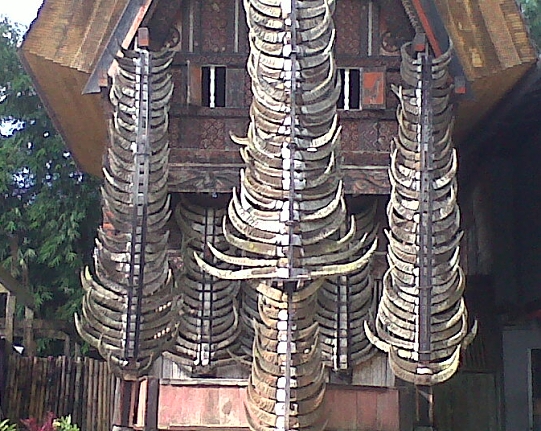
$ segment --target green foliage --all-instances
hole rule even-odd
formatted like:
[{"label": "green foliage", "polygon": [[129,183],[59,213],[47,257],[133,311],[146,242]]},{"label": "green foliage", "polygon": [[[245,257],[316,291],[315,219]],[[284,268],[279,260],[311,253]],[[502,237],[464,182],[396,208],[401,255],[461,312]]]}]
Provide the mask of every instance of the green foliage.
[{"label": "green foliage", "polygon": [[16,425],[10,422],[9,419],[5,419],[5,420],[0,421],[0,431],[16,431],[17,429]]},{"label": "green foliage", "polygon": [[81,294],[79,271],[90,259],[96,227],[99,217],[99,189],[97,180],[81,173],[54,128],[18,59],[16,51],[21,39],[21,30],[4,19],[0,24],[0,262],[34,292],[39,313],[38,317],[71,319],[80,302]]},{"label": "green foliage", "polygon": [[68,415],[54,420],[53,424],[55,429],[55,431],[80,431],[79,427],[76,424],[72,423],[71,415]]},{"label": "green foliage", "polygon": [[541,47],[541,2],[538,0],[518,0],[524,13],[528,20],[530,27],[530,31],[532,37],[539,47]]}]

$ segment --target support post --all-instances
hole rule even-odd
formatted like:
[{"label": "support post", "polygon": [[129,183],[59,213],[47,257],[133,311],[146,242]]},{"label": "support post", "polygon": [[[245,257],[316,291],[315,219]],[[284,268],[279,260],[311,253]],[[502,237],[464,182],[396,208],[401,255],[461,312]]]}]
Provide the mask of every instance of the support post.
[{"label": "support post", "polygon": [[[432,254],[433,244],[433,228],[432,224],[433,202],[433,195],[432,191],[434,146],[433,124],[432,89],[432,59],[426,51],[419,52],[417,57],[421,59],[421,81],[418,86],[421,94],[420,128],[419,139],[420,163],[420,200],[419,245],[418,259],[419,271],[419,298],[418,331],[419,349],[418,368],[421,369],[430,363],[432,346],[431,341],[431,333],[433,258]],[[416,385],[416,431],[424,431],[433,430],[433,391],[431,386],[421,385]],[[418,41],[416,45],[420,47],[424,45]]]},{"label": "support post", "polygon": [[135,382],[118,379],[117,382],[117,389],[115,395],[112,431],[126,431],[131,430],[131,425],[132,399],[133,387]]},{"label": "support post", "polygon": [[434,431],[433,402],[433,389],[431,386],[417,385],[415,389],[416,420],[415,427],[415,431]]},{"label": "support post", "polygon": [[33,326],[34,320],[34,311],[27,307],[25,307],[24,329],[23,336],[23,342],[25,350],[25,356],[31,357],[36,355],[36,345],[34,337],[34,330]]},{"label": "support post", "polygon": [[147,388],[146,401],[145,415],[144,422],[144,431],[158,431],[158,414],[160,386],[160,379],[152,376],[147,377],[147,383],[146,390]]},{"label": "support post", "polygon": [[13,345],[14,333],[14,321],[16,301],[16,296],[8,292],[7,297],[6,309],[5,326],[5,337],[7,345],[6,348],[7,350],[11,350]]}]

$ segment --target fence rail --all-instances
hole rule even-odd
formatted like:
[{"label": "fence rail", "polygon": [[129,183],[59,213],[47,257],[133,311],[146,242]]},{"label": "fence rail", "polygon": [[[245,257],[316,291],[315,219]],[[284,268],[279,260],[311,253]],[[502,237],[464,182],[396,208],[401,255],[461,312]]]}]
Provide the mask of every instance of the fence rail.
[{"label": "fence rail", "polygon": [[17,423],[22,419],[32,417],[42,420],[48,411],[52,412],[58,417],[70,414],[73,422],[79,425],[81,431],[109,431],[111,427],[111,419],[113,411],[112,403],[114,396],[116,384],[116,380],[109,371],[105,362],[89,358],[69,358],[64,356],[53,358],[23,357],[12,353],[8,359],[4,404],[5,414],[8,418]]}]

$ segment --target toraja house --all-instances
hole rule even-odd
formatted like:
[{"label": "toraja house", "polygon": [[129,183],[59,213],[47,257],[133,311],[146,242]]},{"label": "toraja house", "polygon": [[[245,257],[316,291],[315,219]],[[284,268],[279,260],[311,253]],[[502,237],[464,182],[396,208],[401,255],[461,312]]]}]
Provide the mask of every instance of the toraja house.
[{"label": "toraja house", "polygon": [[541,155],[534,142],[540,127],[531,121],[541,108],[533,99],[540,87],[536,53],[515,0],[248,0],[121,0],[97,1],[46,0],[19,53],[47,109],[82,170],[103,177],[103,222],[97,234],[94,266],[81,271],[85,298],[77,324],[80,335],[98,350],[121,381],[113,425],[148,429],[355,430],[514,430],[541,425],[541,338],[535,318],[541,296],[539,262],[538,165]]}]

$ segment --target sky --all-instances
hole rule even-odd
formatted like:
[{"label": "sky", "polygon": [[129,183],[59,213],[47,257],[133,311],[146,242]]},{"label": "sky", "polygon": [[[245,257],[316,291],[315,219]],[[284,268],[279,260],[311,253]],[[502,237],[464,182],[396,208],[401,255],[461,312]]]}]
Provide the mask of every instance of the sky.
[{"label": "sky", "polygon": [[35,19],[37,12],[43,1],[44,0],[0,0],[0,16],[3,15],[8,17],[11,21],[20,23],[26,27]]}]

